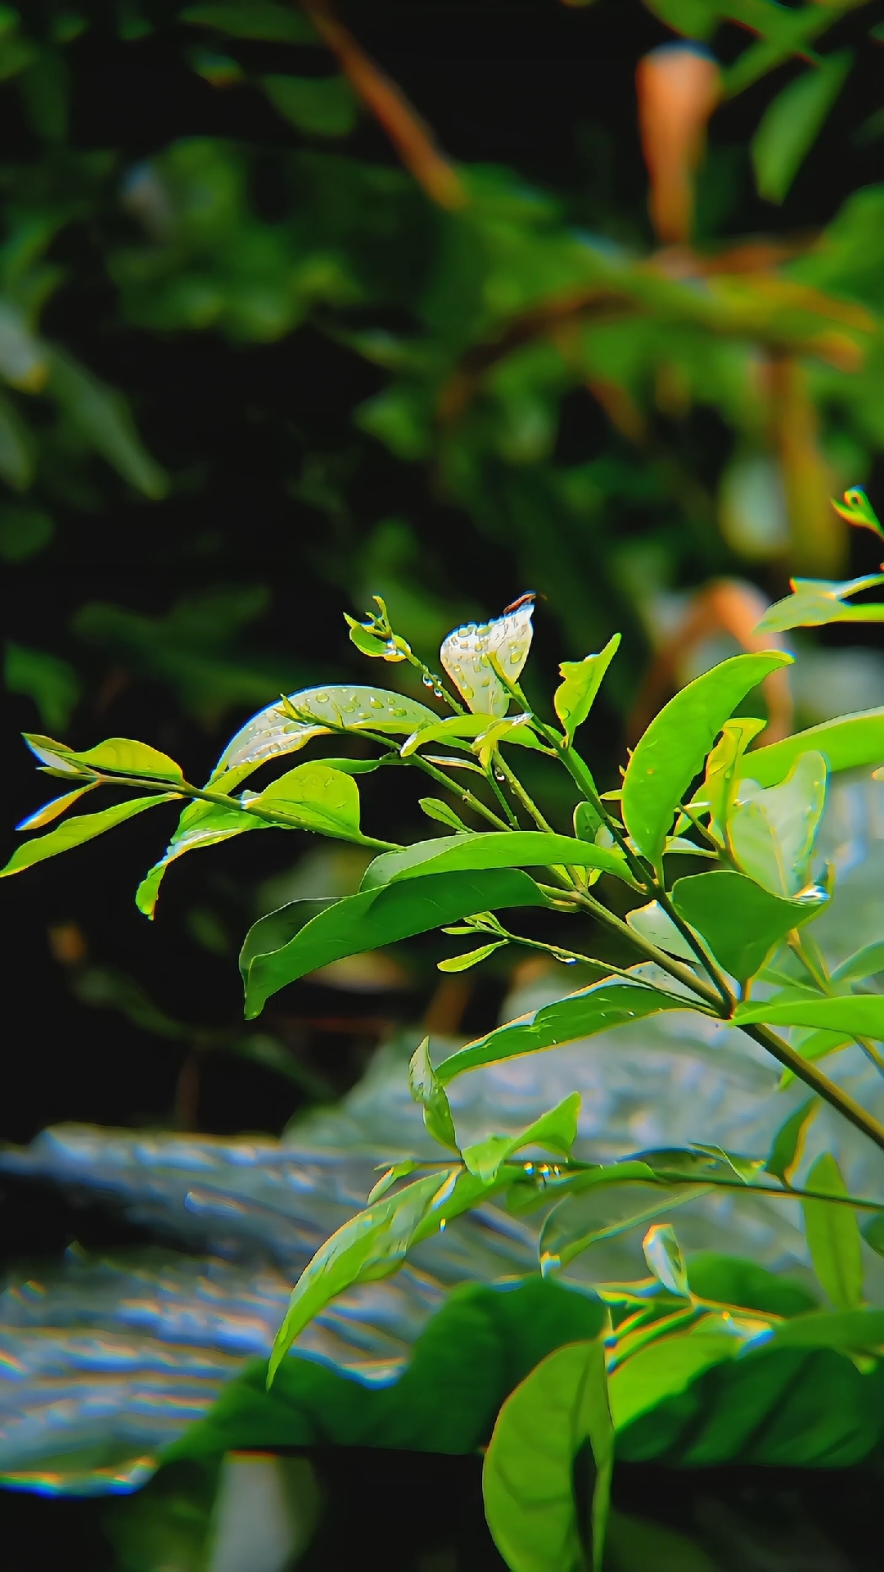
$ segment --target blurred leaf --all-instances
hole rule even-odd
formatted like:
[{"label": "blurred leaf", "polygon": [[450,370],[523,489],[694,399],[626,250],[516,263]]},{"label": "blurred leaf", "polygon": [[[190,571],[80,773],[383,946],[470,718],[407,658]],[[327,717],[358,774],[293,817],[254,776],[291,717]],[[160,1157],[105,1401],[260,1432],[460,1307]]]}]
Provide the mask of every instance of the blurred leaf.
[{"label": "blurred leaf", "polygon": [[815,889],[807,899],[788,901],[775,896],[745,875],[729,870],[713,870],[708,873],[680,879],[673,886],[672,901],[680,915],[706,940],[714,956],[730,975],[744,984],[759,971],[775,947],[795,928],[819,914],[826,904],[825,891]]},{"label": "blurred leaf", "polygon": [[826,760],[821,753],[807,752],[797,759],[791,771],[779,785],[766,788],[757,787],[750,774],[751,762],[740,782],[738,797],[728,820],[728,837],[733,854],[742,869],[776,897],[794,898],[808,883],[810,861],[826,802],[827,772]]},{"label": "blurred leaf", "polygon": [[711,749],[717,735],[737,705],[765,676],[791,661],[791,657],[773,652],[764,655],[742,654],[727,660],[682,689],[653,720],[632,752],[623,785],[623,812],[627,828],[641,851],[655,866],[659,861],[676,809]]},{"label": "blurred leaf", "polygon": [[[0,393],[0,477],[16,491],[26,490],[32,483],[35,471],[34,439],[29,429],[21,419],[12,401]],[[4,509],[2,516],[2,553],[7,560],[16,560],[7,547],[6,542],[10,526],[6,520],[18,514],[23,517],[47,518],[35,511],[20,509]],[[50,520],[49,532],[40,544],[45,544],[53,531]],[[28,551],[20,551],[19,555],[27,555]],[[37,551],[39,545],[28,549]]]},{"label": "blurred leaf", "polygon": [[569,837],[536,831],[460,832],[413,844],[405,849],[381,853],[369,866],[364,875],[362,889],[369,890],[430,874],[533,866],[547,867],[558,864],[597,868],[630,881],[623,854]]},{"label": "blurred leaf", "polygon": [[769,1345],[773,1349],[798,1348],[829,1348],[853,1351],[864,1349],[878,1351],[884,1339],[884,1311],[872,1308],[844,1308],[834,1311],[818,1310],[796,1318],[785,1325],[775,1329]]},{"label": "blurred leaf", "polygon": [[767,108],[752,138],[751,152],[759,194],[768,201],[779,203],[783,201],[809,149],[819,134],[853,64],[854,52],[848,49],[832,54],[788,84]]},{"label": "blurred leaf", "polygon": [[[451,1055],[438,1066],[439,1077],[445,1084],[464,1071],[512,1057],[573,1041],[664,1010],[684,1008],[682,1001],[637,982],[633,984],[605,980],[494,1030]],[[405,884],[388,887],[399,890],[409,887]]]},{"label": "blurred leaf", "polygon": [[593,1244],[648,1225],[655,1218],[666,1214],[706,1193],[708,1187],[702,1182],[703,1160],[697,1160],[698,1183],[671,1187],[655,1182],[654,1169],[641,1159],[629,1159],[582,1175],[572,1188],[552,1209],[543,1224],[538,1245],[541,1267],[545,1273],[566,1267]]},{"label": "blurred leaf", "polygon": [[643,1242],[643,1252],[649,1268],[668,1292],[676,1296],[688,1298],[690,1294],[687,1270],[673,1227],[669,1224],[654,1224],[649,1230]]},{"label": "blurred leaf", "polygon": [[547,904],[533,880],[521,871],[502,870],[479,873],[443,873],[406,881],[345,898],[311,920],[301,932],[275,951],[252,955],[246,979],[246,1017],[252,1019],[260,1013],[267,998],[288,983],[335,960],[398,941],[488,909]]},{"label": "blurred leaf", "polygon": [[16,563],[25,560],[45,548],[54,537],[55,527],[51,516],[37,509],[15,506],[0,508],[0,557],[7,562]]},{"label": "blurred leaf", "polygon": [[80,815],[68,820],[47,835],[27,842],[16,850],[5,867],[0,872],[0,877],[13,874],[92,839],[128,819],[156,805],[175,800],[175,793],[143,797],[116,804],[98,813]]},{"label": "blurred leaf", "polygon": [[20,85],[28,121],[32,130],[49,143],[62,143],[67,136],[70,77],[66,62],[59,50],[44,47],[35,54],[21,77]]},{"label": "blurred leaf", "polygon": [[821,1100],[815,1096],[803,1103],[790,1114],[775,1134],[765,1166],[765,1171],[772,1174],[785,1184],[790,1184],[802,1160],[808,1129],[820,1110]]},{"label": "blurred leaf", "polygon": [[724,1317],[708,1315],[688,1330],[670,1335],[650,1343],[620,1365],[609,1379],[609,1393],[615,1429],[619,1432],[645,1413],[684,1390],[705,1370],[719,1363],[733,1359],[740,1350],[740,1341]]},{"label": "blurred leaf", "polygon": [[10,641],[5,648],[4,680],[7,691],[32,698],[39,711],[42,723],[55,729],[64,729],[79,700],[81,691],[79,678],[70,663],[47,651],[30,649]]},{"label": "blurred leaf", "polygon": [[262,87],[273,107],[285,118],[304,132],[325,137],[339,137],[348,135],[355,127],[358,110],[357,101],[346,77],[312,78],[276,75],[262,78]]},{"label": "blurred leaf", "polygon": [[[601,1572],[613,1461],[613,1427],[608,1403],[604,1343],[598,1339],[571,1344],[547,1356],[509,1397],[499,1413],[483,1465],[483,1494],[489,1530],[512,1572],[574,1572],[585,1566],[584,1541],[594,1572]],[[589,1522],[580,1524],[571,1476],[589,1443],[591,1512]]]},{"label": "blurred leaf", "polygon": [[[806,1236],[816,1276],[832,1303],[840,1310],[857,1310],[863,1301],[863,1273],[860,1232],[854,1212],[842,1205],[829,1205],[821,1201],[803,1200],[802,1205]],[[831,1154],[823,1153],[808,1172],[807,1186],[840,1197],[848,1193],[837,1162]],[[884,1336],[884,1313],[878,1317]]]},{"label": "blurred leaf", "polygon": [[878,941],[867,945],[833,970],[831,975],[833,983],[845,983],[863,980],[884,970],[884,941]]},{"label": "blurred leaf", "polygon": [[234,0],[234,3],[207,3],[188,6],[180,14],[183,21],[191,25],[211,28],[234,37],[290,44],[313,44],[317,42],[315,31],[308,20],[300,11],[265,0]]},{"label": "blurred leaf", "polygon": [[786,630],[800,626],[819,626],[840,622],[875,622],[884,620],[884,605],[863,603],[856,605],[844,605],[845,598],[862,590],[884,584],[884,575],[875,574],[844,582],[797,579],[792,580],[793,593],[771,607],[760,621],[756,631],[763,632]]},{"label": "blurred leaf", "polygon": [[867,711],[838,717],[746,754],[738,762],[737,773],[765,787],[773,786],[783,781],[803,755],[816,750],[822,754],[832,772],[864,767],[884,761],[884,709],[872,709]]},{"label": "blurred leaf", "polygon": [[27,393],[37,393],[45,387],[49,373],[49,353],[33,333],[21,308],[10,300],[0,300],[0,375],[13,387]]},{"label": "blurred leaf", "polygon": [[599,654],[588,656],[581,662],[563,662],[559,668],[563,681],[554,694],[555,709],[570,744],[578,727],[586,720],[606,672],[620,644],[621,636],[616,633]]},{"label": "blurred leaf", "polygon": [[61,349],[53,347],[45,352],[48,369],[47,390],[58,402],[70,422],[85,442],[97,452],[130,484],[148,498],[155,500],[166,495],[168,483],[164,472],[152,459],[138,437],[126,400],[120,394],[106,386]]}]

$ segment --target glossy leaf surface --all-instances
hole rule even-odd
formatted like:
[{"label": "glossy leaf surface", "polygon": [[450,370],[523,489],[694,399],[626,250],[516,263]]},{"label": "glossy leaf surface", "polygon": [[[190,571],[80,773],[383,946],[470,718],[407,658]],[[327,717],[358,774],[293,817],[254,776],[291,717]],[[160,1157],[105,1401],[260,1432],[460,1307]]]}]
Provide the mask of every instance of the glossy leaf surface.
[{"label": "glossy leaf surface", "polygon": [[873,995],[830,998],[816,998],[810,995],[798,997],[774,995],[770,1000],[737,1005],[732,1024],[737,1026],[762,1022],[775,1026],[800,1026],[871,1037],[884,1041],[884,996]]},{"label": "glossy leaf surface", "polygon": [[639,983],[633,984],[610,980],[603,980],[562,1000],[546,1005],[491,1032],[469,1044],[442,1062],[436,1070],[445,1084],[464,1071],[519,1055],[549,1048],[669,1009],[686,1008],[686,1003]]},{"label": "glossy leaf surface", "polygon": [[433,873],[527,867],[570,865],[597,868],[621,878],[629,878],[622,853],[573,838],[535,831],[492,832],[460,834],[416,843],[400,851],[386,852],[374,859],[364,874],[362,889],[367,890]]},{"label": "glossy leaf surface", "polygon": [[343,727],[357,731],[375,730],[386,735],[406,735],[436,721],[439,717],[424,705],[402,695],[370,687],[346,685],[311,689],[289,695],[288,704],[305,718],[297,720],[278,700],[251,718],[230,741],[220,758],[212,778],[218,780],[228,769],[247,764],[256,766],[265,760],[299,750],[312,738]]},{"label": "glossy leaf surface", "polygon": [[770,673],[789,663],[792,657],[776,652],[765,654],[744,654],[729,659],[686,686],[654,718],[633,751],[624,779],[622,804],[625,823],[639,850],[656,865],[659,861],[678,803],[683,799],[693,779],[698,775],[718,733],[742,699]]},{"label": "glossy leaf surface", "polygon": [[729,870],[713,870],[708,873],[679,879],[672,889],[672,901],[682,918],[704,938],[717,961],[732,976],[744,983],[759,971],[772,951],[790,931],[816,916],[826,904],[825,892],[816,890],[805,900],[784,900],[766,890],[746,875]]},{"label": "glossy leaf surface", "polygon": [[737,774],[750,778],[765,787],[776,785],[784,780],[799,758],[809,751],[818,751],[825,757],[830,771],[835,772],[878,764],[884,761],[884,707],[845,715],[794,734],[779,742],[755,749],[741,758]]},{"label": "glossy leaf surface", "polygon": [[272,809],[292,816],[295,826],[337,836],[358,833],[360,820],[360,803],[358,787],[350,775],[320,762],[300,765],[284,774],[249,802],[249,806]]},{"label": "glossy leaf surface", "polygon": [[286,984],[337,959],[396,942],[486,910],[523,906],[544,906],[547,902],[532,879],[520,871],[503,869],[481,873],[440,873],[410,880],[344,898],[313,919],[289,943],[269,953],[253,955],[246,983],[246,1016],[250,1019],[259,1014],[267,998]]},{"label": "glossy leaf surface", "polygon": [[564,662],[559,666],[563,680],[554,695],[554,706],[569,742],[572,743],[577,729],[587,718],[608,668],[620,644],[620,634],[615,634],[602,651],[577,662]]},{"label": "glossy leaf surface", "polygon": [[174,792],[159,795],[142,797],[122,802],[96,813],[79,815],[65,821],[47,835],[30,840],[16,849],[6,866],[0,872],[0,877],[16,873],[95,838],[125,821],[157,805],[175,800]]},{"label": "glossy leaf surface", "polygon": [[733,854],[742,869],[771,893],[788,898],[794,897],[808,883],[810,860],[826,800],[827,768],[822,753],[810,752],[799,757],[788,775],[779,785],[768,788],[757,787],[750,777],[741,779],[738,795],[728,820],[728,836]]},{"label": "glossy leaf surface", "polygon": [[[601,1571],[613,1459],[613,1429],[608,1402],[604,1347],[601,1339],[568,1345],[547,1356],[508,1398],[500,1411],[483,1465],[483,1488],[486,1516],[491,1534],[512,1572],[580,1572],[589,1563],[595,1572]],[[587,1442],[592,1456],[591,1520],[582,1534],[572,1480],[573,1467]],[[589,1557],[584,1554],[584,1536],[589,1542]]]}]

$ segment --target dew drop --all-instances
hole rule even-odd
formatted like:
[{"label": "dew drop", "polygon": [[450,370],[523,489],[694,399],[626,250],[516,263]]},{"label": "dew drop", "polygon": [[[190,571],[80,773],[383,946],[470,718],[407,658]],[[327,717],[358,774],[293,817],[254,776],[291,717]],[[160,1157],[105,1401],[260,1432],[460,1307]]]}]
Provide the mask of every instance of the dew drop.
[{"label": "dew drop", "polygon": [[577,963],[576,959],[572,957],[559,957],[561,963],[570,966],[576,965]]},{"label": "dew drop", "polygon": [[463,685],[461,689],[462,696],[468,701],[474,697],[474,689],[468,685]]},{"label": "dew drop", "polygon": [[496,781],[500,782],[504,782],[506,779],[505,773],[501,770],[495,769],[494,773],[494,777]]},{"label": "dew drop", "polygon": [[330,695],[326,692],[319,692],[314,696],[317,703],[328,703]]},{"label": "dew drop", "polygon": [[444,1217],[440,1219],[439,1226],[439,1232],[441,1233],[445,1231],[447,1221]]},{"label": "dew drop", "polygon": [[376,709],[383,709],[384,705],[383,701],[373,696],[369,700],[370,707]]},{"label": "dew drop", "polygon": [[428,675],[424,675],[422,679],[423,684],[426,688],[431,689],[434,687],[433,679]]},{"label": "dew drop", "polygon": [[400,707],[396,707],[391,710],[392,717],[401,718],[407,716],[407,709]]}]

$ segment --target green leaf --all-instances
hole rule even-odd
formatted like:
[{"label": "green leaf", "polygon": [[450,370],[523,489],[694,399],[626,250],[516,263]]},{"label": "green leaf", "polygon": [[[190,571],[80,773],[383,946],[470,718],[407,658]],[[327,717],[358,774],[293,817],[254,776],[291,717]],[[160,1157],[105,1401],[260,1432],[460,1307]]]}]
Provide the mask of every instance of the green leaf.
[{"label": "green leaf", "polygon": [[55,820],[84,795],[96,788],[97,783],[92,783],[52,800],[18,823],[15,827],[18,832],[38,829]]},{"label": "green leaf", "polygon": [[656,866],[660,860],[678,803],[682,801],[694,777],[698,775],[719,731],[745,696],[773,671],[791,662],[792,657],[779,652],[743,654],[725,661],[686,686],[660,711],[638,742],[629,762],[623,785],[622,809],[626,825],[639,850]]},{"label": "green leaf", "polygon": [[744,983],[759,971],[772,952],[788,933],[817,915],[827,903],[825,892],[814,888],[806,899],[786,900],[770,893],[746,875],[728,870],[713,870],[708,873],[685,877],[674,884],[671,899],[680,916],[703,937],[715,958],[729,974]]},{"label": "green leaf", "polygon": [[66,763],[88,770],[146,777],[178,783],[185,780],[180,766],[166,754],[144,743],[123,738],[110,738],[81,754],[59,744],[55,744]]},{"label": "green leaf", "polygon": [[272,75],[261,78],[261,85],[269,101],[278,112],[300,130],[310,134],[326,137],[339,137],[348,135],[356,125],[358,110],[357,100],[347,79],[342,76],[313,78],[285,75]]},{"label": "green leaf", "polygon": [[422,810],[430,819],[444,824],[459,833],[470,833],[467,827],[452,808],[443,799],[431,798],[420,798],[419,805]]},{"label": "green leaf", "polygon": [[[40,510],[26,507],[3,507],[0,511],[0,557],[3,561],[15,563],[23,561],[42,550],[49,544],[55,533],[54,521],[50,515]],[[2,425],[0,425],[0,461],[2,461]],[[0,462],[0,474],[2,474],[2,462]]]},{"label": "green leaf", "polygon": [[348,775],[356,776],[362,774],[372,773],[382,767],[385,761],[384,757],[371,759],[343,758],[331,757],[320,761],[325,767],[336,770]]},{"label": "green leaf", "polygon": [[878,1353],[884,1341],[884,1310],[857,1307],[833,1311],[819,1310],[797,1317],[786,1325],[775,1328],[770,1339],[764,1346],[768,1349],[799,1348],[830,1348],[848,1351],[867,1350]]},{"label": "green leaf", "polygon": [[165,497],[168,487],[167,477],[145,449],[138,436],[126,401],[120,394],[106,386],[60,349],[53,347],[48,352],[49,375],[47,389],[57,400],[71,424],[85,442],[97,452],[130,484],[144,495],[155,500]]},{"label": "green leaf", "polygon": [[619,633],[613,636],[603,650],[578,662],[563,662],[559,668],[563,681],[554,694],[554,707],[568,739],[568,744],[572,744],[576,730],[587,718],[607,670],[620,644],[621,638]]},{"label": "green leaf", "polygon": [[[33,482],[35,470],[35,444],[29,428],[24,424],[11,400],[0,393],[0,476],[15,491],[25,491]],[[51,517],[37,510],[4,508],[0,517],[0,555],[6,560],[20,560],[45,545],[51,537],[54,529]],[[37,537],[38,544],[30,544]]]},{"label": "green leaf", "polygon": [[633,984],[605,979],[560,1001],[545,1005],[536,1011],[503,1025],[457,1051],[438,1066],[439,1077],[446,1084],[461,1072],[519,1055],[553,1047],[667,1010],[689,1007],[689,1000],[682,1001],[638,982]]},{"label": "green leaf", "polygon": [[583,840],[594,842],[597,834],[603,827],[603,820],[594,805],[587,801],[581,801],[575,806],[573,816],[574,835]]},{"label": "green leaf", "polygon": [[750,778],[743,777],[728,822],[728,837],[733,855],[743,870],[774,895],[788,898],[796,896],[807,884],[810,860],[826,801],[827,775],[826,761],[820,752],[810,752],[799,756],[787,778],[775,787],[761,788]]},{"label": "green leaf", "polygon": [[696,952],[657,900],[628,913],[626,920],[629,926],[643,938],[656,945],[670,955],[693,962],[697,960]]},{"label": "green leaf", "polygon": [[850,1036],[864,1035],[884,1041],[884,996],[872,995],[824,998],[811,995],[795,996],[788,990],[788,997],[776,994],[769,1000],[739,1004],[730,1024],[738,1026],[762,1022],[774,1026],[799,1026],[845,1033]]},{"label": "green leaf", "polygon": [[811,750],[818,751],[825,757],[830,771],[835,772],[878,764],[884,761],[884,707],[839,717],[793,735],[777,743],[753,750],[739,761],[738,774],[750,778],[763,787],[773,786],[783,781],[800,757]]},{"label": "green leaf", "polygon": [[[501,1409],[483,1464],[483,1492],[486,1517],[491,1535],[512,1572],[580,1572],[587,1564],[582,1541],[585,1536],[592,1572],[601,1572],[613,1463],[613,1429],[608,1402],[604,1344],[598,1339],[570,1344],[547,1356],[508,1398]],[[590,1523],[580,1525],[572,1480],[574,1469],[587,1446],[592,1460]]]},{"label": "green leaf", "polygon": [[502,1164],[525,1147],[534,1146],[568,1156],[577,1135],[581,1101],[580,1093],[574,1092],[515,1136],[492,1135],[462,1151],[463,1160],[468,1170],[485,1182],[495,1179]]},{"label": "green leaf", "polygon": [[817,137],[841,89],[853,63],[854,50],[846,49],[832,54],[788,84],[766,109],[751,141],[751,152],[759,194],[771,203],[782,203],[807,153]]},{"label": "green leaf", "polygon": [[268,758],[275,758],[300,749],[311,739],[343,726],[356,731],[374,730],[385,734],[406,735],[437,720],[437,716],[425,706],[400,694],[370,687],[346,685],[310,689],[291,694],[285,704],[307,717],[304,721],[296,720],[279,700],[251,718],[236,734],[224,750],[211,780],[216,783],[228,770],[250,763],[254,766]]},{"label": "green leaf", "polygon": [[459,1147],[447,1095],[433,1068],[429,1052],[429,1037],[425,1037],[412,1057],[409,1066],[409,1081],[412,1097],[422,1106],[424,1123],[431,1137],[442,1145],[457,1152]]},{"label": "green leaf", "polygon": [[317,36],[306,16],[290,7],[273,3],[269,0],[242,0],[232,3],[208,3],[189,6],[180,13],[180,19],[190,25],[210,28],[233,37],[291,44],[316,44]]},{"label": "green leaf", "polygon": [[701,1252],[690,1257],[690,1282],[693,1293],[700,1299],[769,1313],[787,1318],[802,1315],[817,1308],[818,1302],[802,1283],[789,1278],[780,1271],[774,1272],[751,1261],[714,1252]]},{"label": "green leaf", "polygon": [[802,1159],[808,1131],[821,1106],[820,1097],[812,1096],[790,1114],[775,1134],[765,1166],[765,1172],[777,1177],[783,1184],[790,1185]]},{"label": "green leaf", "polygon": [[710,828],[723,839],[731,807],[738,788],[740,760],[751,742],[764,728],[764,722],[754,717],[741,717],[725,723],[719,740],[707,758],[704,782],[693,800],[699,805],[707,805],[710,812]]},{"label": "green leaf", "polygon": [[884,941],[877,941],[865,946],[831,972],[831,981],[837,984],[859,981],[884,971]]},{"label": "green leaf", "polygon": [[9,641],[5,646],[4,669],[4,681],[7,691],[25,696],[33,700],[37,707],[43,724],[61,729],[66,726],[80,698],[81,692],[80,680],[74,668],[69,662],[46,651],[34,649]]},{"label": "green leaf", "polygon": [[621,1364],[609,1379],[610,1402],[615,1429],[618,1433],[644,1413],[686,1389],[704,1370],[735,1357],[741,1346],[740,1340],[734,1333],[731,1324],[722,1317],[708,1315],[688,1331],[674,1334],[649,1343]]},{"label": "green leaf", "polygon": [[[861,1306],[863,1298],[863,1273],[860,1232],[854,1212],[845,1206],[804,1199],[802,1203],[806,1236],[816,1276],[832,1303],[840,1310],[856,1310]],[[847,1196],[847,1190],[837,1162],[831,1154],[824,1152],[813,1165],[807,1177],[807,1188],[838,1196]]]},{"label": "green leaf", "polygon": [[877,574],[842,582],[792,579],[793,593],[771,606],[757,626],[756,632],[784,631],[800,626],[820,626],[840,622],[875,622],[884,620],[884,605],[876,604],[844,605],[845,598],[862,590],[884,584],[884,575]]},{"label": "green leaf", "polygon": [[446,974],[463,972],[479,964],[490,956],[493,952],[507,944],[508,940],[500,940],[477,947],[471,951],[437,962],[437,969]]},{"label": "green leaf", "polygon": [[357,785],[349,775],[323,762],[311,762],[295,767],[275,781],[257,796],[248,800],[249,808],[264,808],[291,814],[293,826],[331,835],[354,836],[359,834],[360,816],[360,799]]},{"label": "green leaf", "polygon": [[29,841],[16,850],[5,867],[0,872],[0,877],[16,873],[92,839],[128,819],[156,805],[176,800],[176,793],[166,793],[161,795],[142,797],[119,803],[97,813],[80,815],[67,820],[47,835]]},{"label": "green leaf", "polygon": [[[543,1274],[565,1267],[593,1244],[616,1237],[638,1227],[646,1228],[655,1218],[708,1193],[708,1185],[701,1179],[671,1187],[656,1179],[653,1165],[640,1156],[584,1173],[571,1184],[569,1192],[557,1203],[544,1221],[538,1245]],[[696,1165],[701,1176],[705,1164],[698,1158]]]},{"label": "green leaf", "polygon": [[164,855],[148,872],[137,888],[135,899],[137,908],[148,918],[153,919],[160,886],[169,865],[188,852],[209,847],[251,830],[272,828],[267,822],[234,807],[225,807],[196,799],[183,810],[177,827]]},{"label": "green leaf", "polygon": [[484,911],[517,906],[544,906],[546,900],[530,876],[512,869],[479,873],[444,873],[406,881],[344,898],[312,920],[291,941],[270,953],[253,955],[246,983],[246,1016],[251,1019],[258,1015],[269,996],[288,983],[338,959],[398,941]]},{"label": "green leaf", "polygon": [[675,1296],[688,1298],[690,1293],[687,1270],[672,1224],[655,1224],[649,1230],[643,1241],[643,1252],[649,1268],[668,1292]]},{"label": "green leaf", "polygon": [[361,887],[368,890],[432,873],[539,866],[572,865],[596,868],[631,882],[622,853],[569,837],[535,831],[493,831],[485,833],[468,832],[416,843],[399,851],[382,853],[368,866]]}]

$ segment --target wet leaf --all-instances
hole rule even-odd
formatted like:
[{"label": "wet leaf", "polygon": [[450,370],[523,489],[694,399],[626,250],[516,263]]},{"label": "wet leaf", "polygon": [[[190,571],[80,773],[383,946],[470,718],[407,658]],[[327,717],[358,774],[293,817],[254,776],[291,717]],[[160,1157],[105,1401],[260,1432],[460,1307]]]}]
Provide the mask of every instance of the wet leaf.
[{"label": "wet leaf", "polygon": [[291,815],[294,826],[332,835],[358,836],[360,820],[360,800],[357,785],[349,775],[323,762],[310,763],[294,767],[249,801],[248,806],[270,809]]},{"label": "wet leaf", "polygon": [[758,787],[750,777],[741,778],[738,795],[728,819],[728,837],[733,854],[743,871],[774,895],[789,898],[796,896],[808,883],[810,861],[826,801],[827,775],[826,760],[820,752],[809,752],[800,756],[787,776],[779,785],[767,788]]},{"label": "wet leaf", "polygon": [[[288,696],[288,711],[279,700],[253,716],[236,734],[222,754],[211,779],[216,782],[229,770],[249,763],[255,766],[264,760],[299,750],[312,738],[344,726],[357,732],[376,730],[387,735],[405,735],[435,722],[439,718],[425,706],[402,695],[380,689],[348,685],[309,689]],[[293,718],[291,709],[306,717],[303,721]]]},{"label": "wet leaf", "polygon": [[463,1150],[463,1160],[468,1170],[486,1182],[493,1180],[499,1172],[501,1164],[526,1147],[535,1146],[567,1157],[576,1139],[581,1102],[580,1094],[574,1092],[515,1136],[491,1136]]}]

